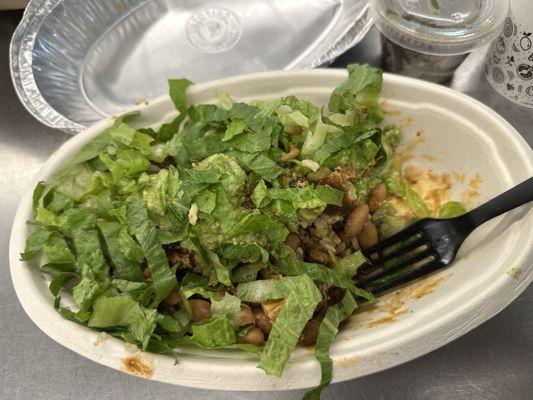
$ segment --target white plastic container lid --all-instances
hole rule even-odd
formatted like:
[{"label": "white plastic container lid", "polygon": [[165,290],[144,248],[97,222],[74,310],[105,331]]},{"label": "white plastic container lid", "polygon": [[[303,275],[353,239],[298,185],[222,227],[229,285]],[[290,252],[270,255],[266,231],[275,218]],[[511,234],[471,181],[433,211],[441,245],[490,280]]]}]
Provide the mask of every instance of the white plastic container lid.
[{"label": "white plastic container lid", "polygon": [[370,0],[371,13],[375,23],[382,34],[395,43],[405,48],[422,53],[436,55],[451,55],[467,53],[493,40],[500,31],[509,9],[508,0],[474,0],[470,1],[460,0]]}]

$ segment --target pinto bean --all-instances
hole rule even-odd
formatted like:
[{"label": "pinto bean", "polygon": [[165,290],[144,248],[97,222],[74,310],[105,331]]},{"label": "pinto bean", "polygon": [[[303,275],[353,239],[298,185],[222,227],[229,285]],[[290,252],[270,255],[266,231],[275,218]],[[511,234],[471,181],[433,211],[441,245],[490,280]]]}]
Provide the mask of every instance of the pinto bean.
[{"label": "pinto bean", "polygon": [[254,315],[250,306],[242,304],[241,307],[241,311],[235,319],[233,319],[238,326],[243,326],[253,324],[255,323],[255,319]]},{"label": "pinto bean", "polygon": [[369,207],[369,211],[372,213],[376,211],[380,207],[382,203],[385,199],[387,195],[387,191],[386,187],[382,182],[372,189],[369,195],[368,203]]},{"label": "pinto bean", "polygon": [[263,310],[263,309],[259,307],[256,307],[252,309],[255,320],[256,326],[260,328],[264,334],[269,334],[272,327],[272,323],[268,317]]},{"label": "pinto bean", "polygon": [[163,305],[166,306],[173,306],[179,303],[180,299],[179,291],[177,290],[173,290],[162,302]]},{"label": "pinto bean", "polygon": [[364,224],[368,219],[369,215],[369,208],[367,204],[360,204],[355,207],[350,213],[347,218],[345,223],[343,233],[346,238],[352,238],[358,236],[361,232],[363,228]]},{"label": "pinto bean", "polygon": [[151,276],[151,272],[148,266],[146,266],[143,270],[143,274],[146,279],[150,278]]},{"label": "pinto bean", "polygon": [[374,245],[378,243],[379,239],[377,230],[375,226],[371,221],[367,221],[364,226],[361,232],[357,237],[357,239],[361,248],[365,249]]},{"label": "pinto bean", "polygon": [[316,342],[320,324],[317,320],[311,319],[307,323],[302,332],[299,339],[299,343],[304,346],[310,346],[315,344]]},{"label": "pinto bean", "polygon": [[320,180],[320,184],[325,185],[327,185],[337,189],[342,189],[342,184],[343,182],[341,174],[337,171],[333,171],[326,176],[324,177]]},{"label": "pinto bean", "polygon": [[343,207],[346,212],[350,212],[355,207],[357,198],[356,188],[355,187],[351,182],[347,181],[346,181],[343,187],[344,194],[343,199]]},{"label": "pinto bean", "polygon": [[300,238],[299,237],[296,233],[290,233],[287,237],[285,244],[295,250],[300,246],[301,242]]},{"label": "pinto bean", "polygon": [[209,302],[204,300],[197,299],[188,300],[192,310],[192,318],[194,322],[199,322],[205,319],[210,318],[212,314],[211,311],[211,306]]},{"label": "pinto bean", "polygon": [[329,255],[325,251],[318,249],[314,248],[309,251],[309,257],[314,261],[318,263],[325,264],[327,264],[331,262]]},{"label": "pinto bean", "polygon": [[258,344],[256,345],[263,343],[265,338],[264,334],[262,330],[256,327],[254,327],[248,331],[244,336],[237,336],[237,343]]}]

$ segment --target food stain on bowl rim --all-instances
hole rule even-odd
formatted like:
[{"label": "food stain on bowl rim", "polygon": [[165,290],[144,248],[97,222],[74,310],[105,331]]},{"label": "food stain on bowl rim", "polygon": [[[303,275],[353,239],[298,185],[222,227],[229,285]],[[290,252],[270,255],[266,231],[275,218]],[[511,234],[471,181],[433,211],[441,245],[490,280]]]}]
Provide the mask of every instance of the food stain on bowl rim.
[{"label": "food stain on bowl rim", "polygon": [[343,368],[351,368],[357,363],[361,361],[362,361],[362,357],[357,356],[353,356],[351,357],[343,357],[335,358],[334,357],[333,362]]},{"label": "food stain on bowl rim", "polygon": [[400,316],[414,311],[407,308],[407,305],[435,292],[443,282],[453,275],[451,272],[437,276],[430,276],[387,294],[378,299],[377,304],[370,308],[361,310],[350,317],[350,321],[354,321],[354,326],[348,329],[355,330],[359,329],[361,324],[365,324],[366,328],[373,328],[377,326],[397,322]]},{"label": "food stain on bowl rim", "polygon": [[129,374],[149,379],[153,377],[155,369],[153,359],[149,354],[142,352],[140,352],[137,354],[126,356],[121,359],[122,363],[122,367],[121,370]]}]

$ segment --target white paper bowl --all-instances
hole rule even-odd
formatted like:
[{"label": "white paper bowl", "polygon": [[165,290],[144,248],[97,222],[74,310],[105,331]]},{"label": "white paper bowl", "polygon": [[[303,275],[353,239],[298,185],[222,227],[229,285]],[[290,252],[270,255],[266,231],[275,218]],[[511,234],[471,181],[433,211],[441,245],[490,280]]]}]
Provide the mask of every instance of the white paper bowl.
[{"label": "white paper bowl", "polygon": [[[418,292],[403,291],[383,298],[384,308],[355,316],[350,324],[338,336],[330,352],[334,361],[334,381],[343,381],[386,369],[427,353],[466,333],[500,311],[521,293],[533,279],[533,211],[529,205],[488,223],[474,233],[464,245],[454,265],[418,285]],[[437,171],[462,172],[465,176],[464,182],[455,182],[453,195],[457,198],[468,188],[469,179],[479,174],[481,181],[474,203],[481,203],[533,175],[533,152],[512,126],[487,107],[467,96],[437,85],[392,75],[384,75],[383,93],[387,108],[401,110],[389,112],[388,120],[394,120],[404,126],[405,141],[409,142],[418,133],[426,139],[412,151],[413,162]],[[10,245],[10,260],[13,283],[22,306],[36,325],[57,342],[92,360],[116,369],[123,369],[123,358],[131,354],[121,341],[110,338],[95,347],[96,332],[63,319],[54,311],[47,283],[35,264],[18,261],[29,231],[25,223],[31,216],[31,197],[33,186],[38,180],[46,180],[87,142],[112,123],[109,119],[92,126],[60,147],[45,164],[21,201],[13,226]],[[281,379],[269,376],[256,367],[258,361],[248,354],[231,351],[215,351],[185,350],[176,366],[172,358],[159,355],[145,355],[145,361],[154,365],[152,379],[185,386],[229,390],[278,390],[310,387],[318,383],[320,369],[311,352],[301,348],[296,350]],[[264,73],[221,80],[191,87],[189,99],[193,102],[215,101],[215,89],[227,90],[236,100],[248,101],[254,98],[272,98],[293,94],[324,104],[333,88],[346,78],[345,70],[313,70],[288,72]],[[170,100],[165,95],[144,108],[139,125],[157,124],[170,119],[175,112]]]}]

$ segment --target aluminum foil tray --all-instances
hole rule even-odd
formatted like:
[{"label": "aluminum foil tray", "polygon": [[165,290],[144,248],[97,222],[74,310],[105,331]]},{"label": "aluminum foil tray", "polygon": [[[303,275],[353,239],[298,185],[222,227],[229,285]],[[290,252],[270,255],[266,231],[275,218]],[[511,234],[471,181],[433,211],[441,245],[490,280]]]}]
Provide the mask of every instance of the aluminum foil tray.
[{"label": "aluminum foil tray", "polygon": [[328,63],[361,40],[371,26],[366,0],[62,0],[31,0],[11,41],[10,64],[14,85],[21,101],[32,115],[46,125],[75,134],[95,122],[139,103],[161,95],[167,90],[167,78],[186,77],[196,83],[234,75],[267,70],[311,68]]}]

